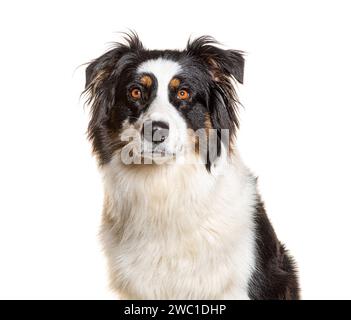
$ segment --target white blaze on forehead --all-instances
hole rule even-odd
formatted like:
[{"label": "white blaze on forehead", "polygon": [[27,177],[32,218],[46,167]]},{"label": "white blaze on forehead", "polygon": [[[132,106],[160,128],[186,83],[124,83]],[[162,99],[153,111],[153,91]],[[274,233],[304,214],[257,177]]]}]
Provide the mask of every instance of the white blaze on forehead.
[{"label": "white blaze on forehead", "polygon": [[169,83],[181,70],[181,66],[176,62],[161,58],[149,60],[141,64],[137,70],[138,73],[146,73],[153,74],[157,80],[157,91],[155,99],[151,103],[149,107],[143,115],[142,113],[141,121],[142,123],[147,120],[166,122],[169,126],[169,135],[165,143],[166,151],[170,153],[174,153],[181,149],[185,144],[187,140],[186,122],[177,109],[169,102]]},{"label": "white blaze on forehead", "polygon": [[158,86],[157,89],[157,95],[163,99],[168,98],[168,89],[170,81],[180,72],[181,66],[176,62],[161,58],[157,58],[159,59],[148,60],[142,63],[137,69],[138,73],[151,73],[156,77]]}]

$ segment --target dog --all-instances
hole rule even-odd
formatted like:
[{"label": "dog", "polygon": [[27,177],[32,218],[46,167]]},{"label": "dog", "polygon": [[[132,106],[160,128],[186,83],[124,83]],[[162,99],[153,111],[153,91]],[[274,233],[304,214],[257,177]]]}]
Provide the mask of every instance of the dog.
[{"label": "dog", "polygon": [[108,263],[111,288],[123,299],[300,299],[296,263],[277,238],[264,209],[264,205],[257,190],[257,180],[241,160],[236,144],[236,134],[239,127],[238,110],[240,104],[235,88],[243,83],[244,67],[244,55],[242,51],[224,49],[213,37],[203,36],[188,42],[185,50],[149,50],[144,47],[136,33],[125,34],[124,42],[116,43],[113,48],[90,63],[86,69],[85,92],[90,109],[90,119],[87,132],[102,175],[104,190],[104,200],[101,231],[101,239]]}]

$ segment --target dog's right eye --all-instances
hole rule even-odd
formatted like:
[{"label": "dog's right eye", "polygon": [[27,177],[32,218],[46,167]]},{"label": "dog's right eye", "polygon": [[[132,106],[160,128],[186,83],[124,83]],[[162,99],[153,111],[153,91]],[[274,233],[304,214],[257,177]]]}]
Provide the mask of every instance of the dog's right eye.
[{"label": "dog's right eye", "polygon": [[139,100],[141,98],[142,94],[141,95],[141,90],[137,88],[132,88],[129,93],[132,99],[135,100]]}]

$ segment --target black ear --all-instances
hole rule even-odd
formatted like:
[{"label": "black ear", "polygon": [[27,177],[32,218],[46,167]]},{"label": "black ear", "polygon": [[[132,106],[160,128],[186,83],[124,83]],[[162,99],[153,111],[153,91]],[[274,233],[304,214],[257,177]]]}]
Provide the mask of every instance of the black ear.
[{"label": "black ear", "polygon": [[112,73],[113,69],[116,68],[118,62],[123,55],[130,52],[137,52],[143,49],[143,46],[137,34],[133,32],[124,34],[125,45],[121,43],[116,43],[113,49],[104,54],[90,63],[86,69],[86,74],[85,91],[96,81],[100,81],[105,78]]},{"label": "black ear", "polygon": [[[235,137],[236,132],[239,127],[238,108],[239,103],[234,86],[231,80],[234,79],[239,83],[243,83],[244,71],[244,57],[241,51],[221,49],[217,41],[211,37],[207,36],[203,36],[192,41],[189,41],[186,50],[187,54],[195,58],[197,62],[201,63],[209,74],[212,80],[210,84],[210,98],[208,102],[208,110],[209,110],[213,128],[217,130],[217,154],[207,156],[212,159],[221,155],[222,142],[229,152],[233,152],[232,143]],[[229,130],[229,139],[223,139],[222,130],[225,129]],[[213,161],[208,161],[207,169],[210,170]]]},{"label": "black ear", "polygon": [[124,39],[127,40],[125,44],[119,43],[115,44],[114,48],[91,62],[86,69],[86,74],[85,89],[83,92],[87,98],[87,102],[90,106],[90,119],[88,127],[88,138],[92,141],[93,151],[98,154],[100,164],[107,162],[111,154],[109,137],[107,133],[111,131],[112,123],[110,120],[113,112],[113,108],[116,104],[116,87],[121,79],[121,75],[125,69],[129,67],[136,59],[140,51],[143,47],[138,37],[135,33],[125,35]]},{"label": "black ear", "polygon": [[218,47],[219,43],[213,38],[209,36],[202,36],[192,41],[188,40],[187,49],[188,54],[195,56],[199,58],[207,65],[214,81],[219,81],[223,80],[223,76],[228,77],[234,77],[239,83],[243,84],[244,72],[244,61],[243,52],[236,50],[225,50]]},{"label": "black ear", "polygon": [[85,89],[88,89],[92,84],[98,80],[101,80],[104,73],[106,76],[113,66],[117,57],[118,53],[116,49],[113,49],[96,59],[91,62],[86,69],[86,74]]}]

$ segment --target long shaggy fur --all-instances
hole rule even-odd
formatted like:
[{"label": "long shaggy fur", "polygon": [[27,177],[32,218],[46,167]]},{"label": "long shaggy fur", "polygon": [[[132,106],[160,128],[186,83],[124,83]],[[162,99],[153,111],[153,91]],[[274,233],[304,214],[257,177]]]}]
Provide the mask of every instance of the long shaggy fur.
[{"label": "long shaggy fur", "polygon": [[[243,84],[244,58],[242,51],[222,49],[212,37],[204,36],[188,42],[185,50],[146,50],[137,35],[133,33],[125,36],[125,43],[116,43],[113,48],[90,63],[86,70],[86,93],[91,110],[88,134],[102,174],[105,197],[101,233],[102,242],[108,261],[111,287],[124,299],[299,299],[299,288],[295,263],[285,248],[279,241],[268,219],[256,185],[256,180],[242,161],[236,146],[236,133],[239,127],[238,112],[239,101],[235,89],[236,83]],[[195,134],[203,129],[205,133],[205,142],[210,145],[210,131],[215,129],[216,149],[207,148],[205,154],[199,152],[200,141]],[[152,131],[163,132],[164,136],[160,143],[153,135],[151,141],[145,142],[145,125],[152,122]],[[162,160],[162,164],[156,164],[154,157],[150,164],[138,163],[125,164],[122,157],[127,154],[133,159],[145,160],[149,155]],[[186,163],[174,163],[174,155],[181,150],[188,150],[191,143],[196,143],[196,148],[184,156]],[[125,152],[127,147],[134,147],[139,140],[144,141],[141,148]],[[135,142],[123,138],[130,131],[134,132]],[[230,138],[224,140],[224,133],[227,129]]]}]

